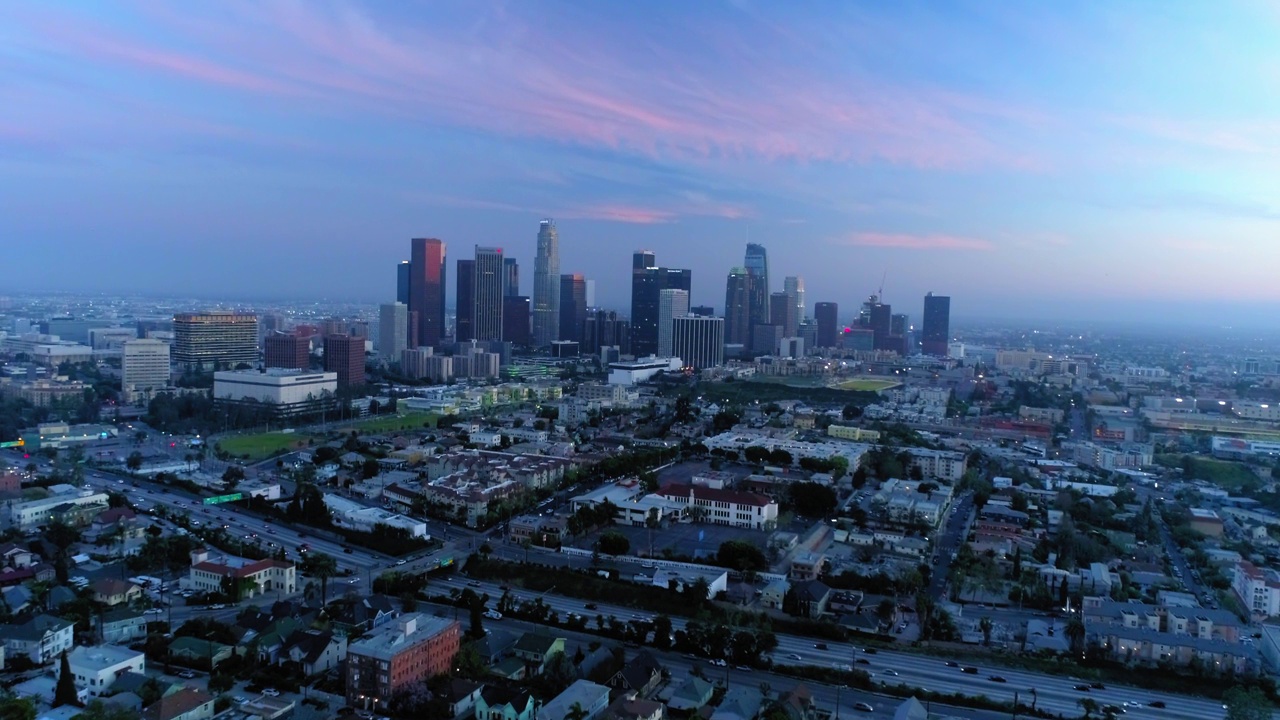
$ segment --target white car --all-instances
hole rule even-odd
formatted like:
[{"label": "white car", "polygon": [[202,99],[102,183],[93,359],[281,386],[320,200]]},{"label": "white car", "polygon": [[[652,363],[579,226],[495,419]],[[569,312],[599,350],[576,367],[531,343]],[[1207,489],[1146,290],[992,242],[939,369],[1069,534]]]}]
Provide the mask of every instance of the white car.
[{"label": "white car", "polygon": [[279,697],[280,693],[277,689],[273,688],[266,688],[262,690],[262,694],[267,696],[274,697]]},{"label": "white car", "polygon": [[403,559],[399,559],[395,564],[395,565],[400,566],[405,565],[407,561]]},{"label": "white car", "polygon": [[485,617],[494,620],[501,620],[503,617],[502,613],[496,610],[490,609],[484,613]]}]

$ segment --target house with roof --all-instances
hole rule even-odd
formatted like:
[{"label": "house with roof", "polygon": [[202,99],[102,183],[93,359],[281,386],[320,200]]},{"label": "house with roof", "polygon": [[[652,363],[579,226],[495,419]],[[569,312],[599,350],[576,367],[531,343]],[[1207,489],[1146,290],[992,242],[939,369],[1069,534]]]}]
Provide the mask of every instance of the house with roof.
[{"label": "house with roof", "polygon": [[488,631],[484,638],[471,642],[473,647],[485,664],[492,666],[496,664],[513,649],[519,638],[516,634],[499,628],[495,628]]},{"label": "house with roof", "polygon": [[647,649],[641,651],[609,680],[609,686],[618,692],[632,691],[643,697],[647,696],[659,683],[663,676],[663,667]]},{"label": "house with roof", "polygon": [[140,611],[124,608],[119,608],[104,613],[96,619],[102,642],[109,644],[126,644],[146,637],[146,620],[144,614]]},{"label": "house with roof", "polygon": [[4,588],[0,592],[0,597],[10,614],[18,614],[26,610],[33,600],[33,595],[27,587],[20,585]]},{"label": "house with roof", "polygon": [[826,612],[832,593],[830,587],[818,580],[795,583],[792,587],[796,603],[796,614],[813,619],[819,618]]},{"label": "house with roof", "polygon": [[449,717],[456,718],[472,713],[485,685],[460,678],[455,678],[450,680],[445,699],[449,708]]},{"label": "house with roof", "polygon": [[714,694],[715,686],[702,678],[690,675],[675,689],[667,703],[667,707],[672,711],[679,713],[692,715],[710,703]]},{"label": "house with roof", "polygon": [[142,589],[136,584],[126,581],[113,578],[101,578],[91,585],[94,600],[110,607],[134,602],[142,596]]},{"label": "house with roof", "polygon": [[760,530],[772,529],[776,525],[778,514],[778,503],[767,496],[756,493],[732,490],[689,484],[667,484],[655,494],[663,499],[682,505],[686,515],[701,515],[703,522]]},{"label": "house with roof", "polygon": [[221,557],[216,560],[212,559],[208,549],[201,548],[191,552],[191,566],[189,572],[188,585],[191,589],[202,592],[223,592],[223,579],[230,579],[242,583],[242,596],[251,598],[260,594],[273,592],[292,593],[296,591],[296,567],[294,563],[270,558],[256,561],[245,561],[237,558]]},{"label": "house with roof", "polygon": [[302,673],[307,676],[316,675],[337,668],[346,657],[347,647],[347,637],[330,631],[309,629],[294,632],[285,644],[278,656],[278,663],[283,664],[290,664],[301,669]]},{"label": "house with roof", "polygon": [[914,695],[901,703],[894,713],[894,720],[928,720],[929,714],[924,705]]},{"label": "house with roof", "polygon": [[761,602],[764,607],[770,609],[782,609],[784,604],[785,596],[791,585],[785,579],[779,578],[770,582],[762,589]]},{"label": "house with roof", "polygon": [[665,715],[666,706],[661,702],[639,698],[633,693],[626,693],[614,701],[606,710],[602,717],[612,720],[662,720]]},{"label": "house with roof", "polygon": [[566,718],[576,706],[587,713],[581,720],[594,720],[600,716],[610,704],[610,688],[584,679],[578,679],[558,695],[547,702],[538,713],[539,717],[552,718]]},{"label": "house with roof", "polygon": [[40,614],[22,623],[0,625],[0,640],[3,640],[6,658],[25,656],[38,665],[42,665],[56,660],[62,652],[71,650],[74,646],[74,623],[70,621],[45,614]]},{"label": "house with roof", "polygon": [[818,709],[811,692],[804,684],[797,684],[794,688],[781,695],[773,706],[790,720],[816,720],[818,716]]},{"label": "house with roof", "polygon": [[760,712],[764,704],[765,697],[758,687],[740,684],[732,687],[728,690],[719,704],[710,715],[709,720],[754,720]]},{"label": "house with roof", "polygon": [[143,711],[143,720],[207,720],[214,717],[214,696],[196,689],[187,687],[161,698]]},{"label": "house with roof", "polygon": [[[101,645],[90,647],[81,646],[73,649],[68,655],[68,664],[78,688],[84,688],[89,696],[94,697],[106,694],[120,676],[129,673],[145,674],[146,662],[144,653],[115,645]],[[55,667],[55,677],[60,673],[60,664]]]},{"label": "house with roof", "polygon": [[538,716],[539,703],[532,695],[522,690],[500,686],[484,686],[475,702],[474,717],[478,720],[535,720]]},{"label": "house with roof", "polygon": [[0,544],[0,566],[18,569],[28,568],[37,562],[39,558],[27,548],[23,547],[11,542]]},{"label": "house with roof", "polygon": [[546,668],[552,657],[557,653],[564,653],[565,639],[540,632],[529,632],[520,637],[513,649],[514,656],[524,662],[528,668],[527,674],[531,676],[540,675]]},{"label": "house with roof", "polygon": [[178,637],[171,641],[168,648],[170,656],[175,662],[194,667],[209,669],[232,657],[235,653],[235,647],[195,637],[184,636]]}]

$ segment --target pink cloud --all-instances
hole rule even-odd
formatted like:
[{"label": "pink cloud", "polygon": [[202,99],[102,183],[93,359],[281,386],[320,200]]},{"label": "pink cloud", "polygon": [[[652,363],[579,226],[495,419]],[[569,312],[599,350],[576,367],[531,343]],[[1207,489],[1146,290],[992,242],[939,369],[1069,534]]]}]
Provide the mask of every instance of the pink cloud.
[{"label": "pink cloud", "polygon": [[618,205],[598,205],[560,214],[561,217],[572,218],[601,220],[632,224],[663,224],[675,221],[678,217],[677,213],[659,209],[634,206]]},{"label": "pink cloud", "polygon": [[943,250],[986,251],[995,250],[994,244],[987,240],[942,234],[927,234],[921,235],[866,232],[859,232],[840,242],[841,244],[864,247],[889,248],[915,250]]}]

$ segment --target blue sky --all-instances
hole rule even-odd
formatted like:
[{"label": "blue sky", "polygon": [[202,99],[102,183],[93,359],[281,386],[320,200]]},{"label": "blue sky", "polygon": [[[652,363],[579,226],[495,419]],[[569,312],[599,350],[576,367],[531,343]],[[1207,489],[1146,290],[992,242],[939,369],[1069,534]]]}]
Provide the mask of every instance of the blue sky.
[{"label": "blue sky", "polygon": [[850,310],[886,276],[885,299],[917,318],[925,291],[951,294],[956,315],[1060,318],[1101,314],[1206,319],[1270,315],[1280,292],[1273,270],[1280,265],[1280,7],[1272,3],[889,3],[809,2],[483,3],[197,2],[0,3],[0,233],[12,266],[33,269],[5,280],[13,291],[89,289],[243,297],[319,297],[388,300],[394,293],[394,264],[407,256],[410,236],[446,239],[451,262],[478,245],[501,245],[520,259],[528,293],[538,219],[556,217],[562,240],[562,270],[595,278],[599,303],[626,310],[630,252],[653,248],[661,265],[693,268],[693,302],[722,306],[725,276],[750,239],[768,246],[778,291],[784,274],[804,275],[810,303],[830,299]]}]

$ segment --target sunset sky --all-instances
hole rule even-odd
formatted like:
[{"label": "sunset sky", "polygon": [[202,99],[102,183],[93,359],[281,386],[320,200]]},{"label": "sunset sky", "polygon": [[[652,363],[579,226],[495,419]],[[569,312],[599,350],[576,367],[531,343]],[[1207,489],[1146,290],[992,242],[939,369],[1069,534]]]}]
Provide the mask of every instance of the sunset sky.
[{"label": "sunset sky", "polygon": [[805,276],[809,302],[837,301],[847,313],[884,280],[886,300],[918,320],[925,291],[952,295],[953,313],[976,317],[1152,316],[1167,321],[1273,315],[1280,287],[1280,6],[1274,3],[518,2],[264,2],[0,3],[0,233],[8,268],[1,292],[76,290],[193,294],[208,297],[391,300],[395,269],[415,235],[445,239],[451,265],[478,244],[502,246],[521,261],[523,290],[530,293],[537,220],[554,216],[560,228],[562,270],[596,278],[598,304],[628,311],[630,252],[654,249],[660,265],[693,269],[693,302],[723,309],[725,276],[751,240],[768,246],[776,291],[787,274]]}]

